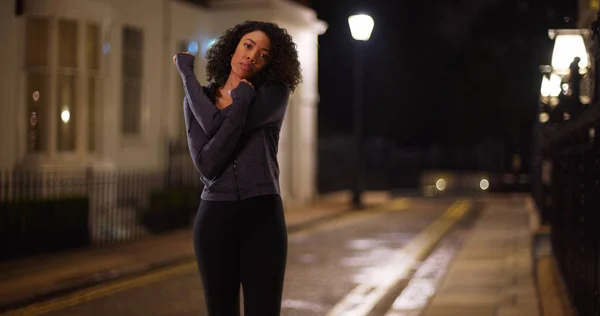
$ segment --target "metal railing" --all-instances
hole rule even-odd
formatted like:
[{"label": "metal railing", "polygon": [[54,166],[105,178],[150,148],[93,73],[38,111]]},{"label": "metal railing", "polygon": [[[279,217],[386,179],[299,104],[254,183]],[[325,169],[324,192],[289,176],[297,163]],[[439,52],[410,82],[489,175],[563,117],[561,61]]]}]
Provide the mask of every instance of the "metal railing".
[{"label": "metal railing", "polygon": [[[597,229],[600,224],[600,135],[600,107],[596,91],[589,104],[582,104],[577,97],[562,96],[560,102],[564,104],[560,111],[556,108],[550,112],[551,120],[545,123],[538,122],[535,130],[536,140],[534,159],[534,186],[533,195],[543,221],[550,225],[552,249],[571,301],[571,307],[576,315],[589,316],[600,315],[600,234]],[[598,53],[592,50],[592,74],[591,91],[598,90]],[[562,114],[564,110],[573,115],[570,120]],[[540,109],[549,107],[540,104]],[[590,43],[592,48],[596,43]]]},{"label": "metal railing", "polygon": [[171,164],[163,170],[150,171],[122,170],[98,170],[88,169],[69,171],[11,170],[0,171],[0,245],[3,250],[0,254],[0,259],[7,259],[76,247],[97,246],[126,242],[170,230],[190,226],[198,204],[202,188],[202,184],[192,164]]},{"label": "metal railing", "polygon": [[536,198],[544,219],[551,225],[551,239],[553,251],[573,305],[573,309],[580,315],[600,315],[599,296],[600,288],[599,284],[600,235],[597,231],[600,223],[600,140],[596,138],[594,133],[600,126],[599,117],[591,124],[574,123],[569,127],[579,127],[571,129],[564,140],[556,142],[545,148],[544,162],[546,166],[542,176],[544,179],[536,193]]}]

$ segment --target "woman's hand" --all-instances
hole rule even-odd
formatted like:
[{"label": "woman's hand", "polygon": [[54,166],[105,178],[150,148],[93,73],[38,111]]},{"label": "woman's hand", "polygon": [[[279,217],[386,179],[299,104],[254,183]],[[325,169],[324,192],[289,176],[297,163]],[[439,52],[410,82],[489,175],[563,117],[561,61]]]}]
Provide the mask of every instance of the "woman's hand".
[{"label": "woman's hand", "polygon": [[177,55],[180,54],[187,54],[193,56],[195,56],[189,52],[180,52],[182,53],[175,54],[173,57],[173,62],[176,66],[177,64]]},{"label": "woman's hand", "polygon": [[248,84],[253,88],[255,87],[249,82],[249,81],[245,79],[241,79],[240,82],[244,82]]}]

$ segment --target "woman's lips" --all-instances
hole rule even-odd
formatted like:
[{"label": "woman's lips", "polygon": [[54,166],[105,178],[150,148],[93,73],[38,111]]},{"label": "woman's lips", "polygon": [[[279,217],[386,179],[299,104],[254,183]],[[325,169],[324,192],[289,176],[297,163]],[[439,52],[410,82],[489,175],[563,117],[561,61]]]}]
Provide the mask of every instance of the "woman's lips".
[{"label": "woman's lips", "polygon": [[246,63],[240,63],[241,67],[243,70],[248,72],[252,71],[252,66],[250,64]]}]

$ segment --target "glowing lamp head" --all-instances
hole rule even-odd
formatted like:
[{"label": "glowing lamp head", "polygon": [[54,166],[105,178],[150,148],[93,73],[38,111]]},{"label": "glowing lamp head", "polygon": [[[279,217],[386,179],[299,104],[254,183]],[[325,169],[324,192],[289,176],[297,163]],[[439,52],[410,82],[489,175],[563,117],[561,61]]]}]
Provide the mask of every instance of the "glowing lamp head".
[{"label": "glowing lamp head", "polygon": [[374,27],[374,20],[369,15],[363,14],[359,14],[357,15],[353,15],[348,18],[348,21],[352,37],[356,40],[363,41],[369,41],[372,31]]}]

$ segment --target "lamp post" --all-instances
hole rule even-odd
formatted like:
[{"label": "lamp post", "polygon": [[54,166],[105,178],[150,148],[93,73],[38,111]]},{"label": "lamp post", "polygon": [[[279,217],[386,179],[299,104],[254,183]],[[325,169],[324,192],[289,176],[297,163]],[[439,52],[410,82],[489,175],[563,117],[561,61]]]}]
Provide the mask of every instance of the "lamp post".
[{"label": "lamp post", "polygon": [[352,37],[354,38],[355,42],[354,71],[354,90],[353,119],[353,129],[355,141],[355,170],[356,177],[354,185],[352,203],[358,209],[363,207],[361,197],[364,186],[363,183],[363,157],[362,148],[363,120],[362,106],[363,96],[363,46],[370,38],[374,25],[374,21],[369,15],[363,14],[349,16],[348,21]]},{"label": "lamp post", "polygon": [[[533,158],[533,171],[536,178],[533,189],[543,223],[549,221],[546,204],[547,189],[551,186],[553,158],[543,151],[546,147],[547,139],[545,131],[549,122],[556,124],[569,119],[573,108],[564,108],[569,104],[573,105],[580,102],[590,103],[590,91],[586,91],[580,97],[579,93],[570,96],[579,98],[566,104],[562,104],[559,112],[554,112],[555,108],[560,105],[559,97],[566,94],[574,88],[565,82],[571,71],[570,67],[576,57],[580,59],[579,68],[580,74],[585,74],[591,62],[586,47],[584,38],[589,31],[581,29],[568,29],[556,30],[552,29],[547,34],[554,42],[551,65],[539,66],[542,74],[542,80],[540,88],[540,97],[534,131]],[[563,116],[559,117],[562,111]]]}]

